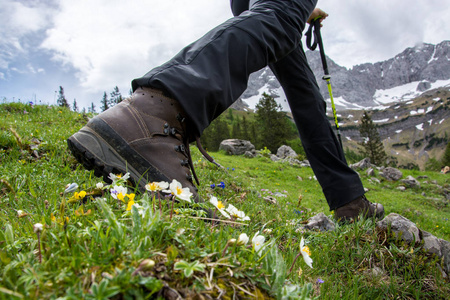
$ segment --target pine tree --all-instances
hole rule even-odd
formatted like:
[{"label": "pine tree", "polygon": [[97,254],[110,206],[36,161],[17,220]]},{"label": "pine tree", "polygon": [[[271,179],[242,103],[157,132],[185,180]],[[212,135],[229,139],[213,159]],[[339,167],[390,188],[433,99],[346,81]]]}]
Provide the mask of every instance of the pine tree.
[{"label": "pine tree", "polygon": [[250,140],[249,132],[248,127],[248,123],[245,116],[243,116],[242,122],[242,126],[241,130],[242,134],[242,139],[245,140]]},{"label": "pine tree", "polygon": [[73,110],[74,112],[78,112],[79,109],[77,105],[76,99],[74,99],[73,104]]},{"label": "pine tree", "polygon": [[242,139],[242,134],[240,122],[239,118],[237,118],[235,122],[233,124],[231,138],[236,139]]},{"label": "pine tree", "polygon": [[211,149],[209,150],[216,151],[219,149],[220,144],[222,141],[230,138],[230,134],[227,122],[220,117],[215,120],[216,124],[215,125],[215,130],[214,134],[212,138],[212,142]]},{"label": "pine tree", "polygon": [[118,86],[115,86],[113,90],[110,94],[110,99],[109,104],[110,102],[110,107],[111,107],[123,101],[123,98],[119,90]]},{"label": "pine tree", "polygon": [[260,140],[257,148],[267,147],[272,152],[276,152],[281,145],[286,143],[289,138],[293,136],[292,126],[288,123],[289,121],[285,113],[281,111],[281,105],[277,104],[274,98],[263,92],[263,96],[256,106],[256,118],[259,128],[259,132]]},{"label": "pine tree", "polygon": [[446,147],[443,158],[442,159],[442,165],[445,166],[450,166],[450,142],[448,142]]},{"label": "pine tree", "polygon": [[97,112],[96,111],[96,108],[94,104],[94,103],[91,102],[91,106],[88,108],[88,112],[93,113]]},{"label": "pine tree", "polygon": [[369,114],[365,110],[361,120],[361,124],[359,127],[360,136],[363,138],[363,142],[359,143],[362,148],[362,152],[364,156],[370,158],[371,162],[376,165],[382,165],[385,161],[387,157],[384,148],[377,130],[375,125],[372,120]]},{"label": "pine tree", "polygon": [[231,122],[232,121],[234,120],[233,111],[232,110],[234,109],[229,108],[228,111],[228,118]]},{"label": "pine tree", "polygon": [[106,92],[104,92],[101,102],[101,106],[102,105],[100,109],[102,110],[100,111],[105,111],[109,108],[109,104],[108,97]]},{"label": "pine tree", "polygon": [[57,101],[57,105],[61,107],[65,107],[69,108],[69,105],[66,98],[65,97],[64,93],[64,89],[61,85],[59,88],[59,92]]}]

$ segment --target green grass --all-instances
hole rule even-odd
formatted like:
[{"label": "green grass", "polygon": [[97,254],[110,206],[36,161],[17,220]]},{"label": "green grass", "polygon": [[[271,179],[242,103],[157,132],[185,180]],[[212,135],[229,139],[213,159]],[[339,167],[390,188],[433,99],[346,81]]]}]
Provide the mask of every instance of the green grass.
[{"label": "green grass", "polygon": [[[200,195],[207,200],[212,195],[227,204],[233,204],[252,219],[242,224],[220,223],[216,224],[196,218],[203,210],[189,211],[181,203],[175,204],[176,213],[170,221],[170,209],[165,205],[161,214],[152,207],[157,200],[148,195],[136,195],[135,202],[143,207],[126,212],[126,204],[112,198],[107,189],[102,197],[95,185],[102,181],[82,168],[67,150],[66,139],[86,123],[87,116],[52,106],[30,106],[20,103],[0,104],[0,175],[0,299],[148,299],[167,298],[176,291],[184,298],[263,299],[268,298],[299,299],[307,297],[325,299],[448,299],[450,295],[449,283],[439,271],[437,258],[424,252],[421,245],[407,245],[394,239],[389,233],[377,231],[374,222],[370,220],[339,226],[332,232],[304,232],[299,228],[308,218],[320,212],[330,216],[325,199],[311,169],[276,163],[265,157],[254,158],[232,157],[219,152],[210,154],[228,170],[221,170],[205,161],[193,146],[194,165],[201,181]],[[448,176],[439,173],[402,170],[405,176],[427,175],[427,179],[420,179],[422,188],[399,191],[396,187],[401,184],[383,181],[375,185],[361,172],[368,198],[385,206],[386,214],[393,212],[403,215],[437,237],[450,240],[449,207],[438,185],[449,189]],[[258,232],[265,237],[265,249],[259,254],[250,246],[237,245],[228,241],[245,232],[251,239]],[[301,258],[293,262],[300,251],[299,244],[302,237],[308,242],[314,269],[309,268]],[[63,196],[66,184],[78,183],[77,193],[83,190],[94,194],[81,200],[73,199],[73,192]],[[276,197],[276,205],[262,199],[277,192],[285,195]],[[32,230],[35,223],[46,224],[39,236]],[[222,181],[227,185],[224,189],[208,187]],[[19,218],[17,210],[22,210],[25,215]]]}]

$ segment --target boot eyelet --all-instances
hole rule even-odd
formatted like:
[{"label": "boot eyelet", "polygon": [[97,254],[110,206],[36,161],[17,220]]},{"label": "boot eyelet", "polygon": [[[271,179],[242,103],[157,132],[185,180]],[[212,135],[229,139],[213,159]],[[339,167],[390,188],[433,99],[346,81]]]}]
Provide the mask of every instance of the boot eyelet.
[{"label": "boot eyelet", "polygon": [[177,131],[175,128],[171,128],[170,130],[170,134],[172,135],[176,135]]},{"label": "boot eyelet", "polygon": [[175,151],[180,152],[185,152],[185,147],[182,143],[182,145],[176,146],[174,147]]},{"label": "boot eyelet", "polygon": [[182,123],[183,121],[184,123],[185,119],[179,112],[176,117],[177,120]]}]

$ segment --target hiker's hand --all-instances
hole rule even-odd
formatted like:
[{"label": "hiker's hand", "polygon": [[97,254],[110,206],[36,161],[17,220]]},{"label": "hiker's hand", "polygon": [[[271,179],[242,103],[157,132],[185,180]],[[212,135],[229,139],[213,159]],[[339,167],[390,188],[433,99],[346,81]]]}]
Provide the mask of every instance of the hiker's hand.
[{"label": "hiker's hand", "polygon": [[[308,24],[312,23],[310,22],[316,19],[317,18],[321,18],[318,20],[322,23],[322,21],[329,15],[323,11],[319,8],[315,8],[308,19],[307,22]],[[322,26],[322,24],[320,25]]]}]

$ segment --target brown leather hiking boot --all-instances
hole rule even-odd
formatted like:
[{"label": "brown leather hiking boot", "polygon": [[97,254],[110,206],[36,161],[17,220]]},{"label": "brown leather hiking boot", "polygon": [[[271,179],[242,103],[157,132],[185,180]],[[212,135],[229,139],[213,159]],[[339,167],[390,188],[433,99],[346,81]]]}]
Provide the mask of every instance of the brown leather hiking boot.
[{"label": "brown leather hiking boot", "polygon": [[371,203],[364,195],[343,206],[336,209],[335,212],[335,219],[342,221],[349,221],[357,219],[361,214],[365,218],[373,218],[371,217],[382,218],[384,215],[384,209],[383,205],[376,203]]},{"label": "brown leather hiking boot", "polygon": [[165,96],[159,91],[148,88],[138,88],[129,99],[125,100],[90,120],[83,128],[68,139],[68,145],[74,156],[87,170],[94,170],[95,176],[102,176],[106,182],[110,182],[107,176],[111,173],[117,174],[129,172],[132,180],[143,192],[146,183],[157,181],[171,182],[173,178],[181,183],[183,187],[188,187],[194,195],[193,200],[198,202],[199,198],[191,177],[192,162],[190,154],[186,115],[177,101]]}]

